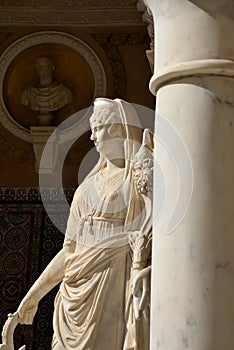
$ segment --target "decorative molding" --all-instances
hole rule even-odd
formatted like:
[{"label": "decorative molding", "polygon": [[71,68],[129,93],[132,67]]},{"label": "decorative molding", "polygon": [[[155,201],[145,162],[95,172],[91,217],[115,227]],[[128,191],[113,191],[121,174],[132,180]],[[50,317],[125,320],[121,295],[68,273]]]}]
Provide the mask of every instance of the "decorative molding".
[{"label": "decorative molding", "polygon": [[154,96],[161,87],[184,78],[194,76],[200,76],[204,75],[208,76],[214,75],[219,76],[223,76],[233,78],[234,76],[234,60],[222,59],[206,59],[202,60],[199,60],[180,62],[169,66],[156,72],[152,77],[150,81],[150,90]]},{"label": "decorative molding", "polygon": [[18,0],[4,0],[4,4],[1,4],[0,7],[15,7],[20,8],[24,6],[30,7],[35,8],[33,7],[39,8],[47,7],[56,8],[74,8],[81,9],[79,8],[106,7],[129,8],[134,8],[137,0],[78,0],[80,1],[74,0]]},{"label": "decorative molding", "polygon": [[137,7],[138,11],[143,12],[142,19],[146,24],[147,22],[147,29],[150,40],[150,50],[154,50],[154,24],[153,15],[150,9],[145,5],[144,0],[138,0],[137,5]]},{"label": "decorative molding", "polygon": [[[75,51],[82,55],[90,67],[94,75],[95,83],[94,98],[98,96],[105,96],[106,90],[106,75],[101,61],[91,47],[75,36],[63,32],[51,31],[46,32],[38,32],[24,36],[9,46],[3,53],[0,58],[0,86],[3,87],[4,77],[7,70],[12,61],[22,52],[27,49],[40,44],[49,43],[61,44],[73,49]],[[25,128],[15,121],[8,111],[5,104],[2,90],[0,97],[0,116],[2,124],[14,135],[28,142],[32,142],[29,129]]]},{"label": "decorative molding", "polygon": [[17,6],[14,0],[14,6],[0,6],[0,20],[1,26],[8,25],[31,25],[35,26],[52,25],[81,26],[102,26],[109,25],[113,26],[126,25],[144,25],[141,16],[137,10],[135,1],[131,1],[127,7],[123,1],[113,3],[113,1],[93,1],[87,6],[86,1],[73,1],[70,5],[68,0],[66,5],[63,0],[63,6],[61,6],[61,1],[54,0],[42,5],[37,5],[33,0],[29,6],[21,1],[21,6]]},{"label": "decorative molding", "polygon": [[48,188],[40,189],[37,187],[0,187],[0,202],[5,203],[28,203],[26,204],[35,203],[41,203],[41,197],[40,192],[43,192],[43,198],[49,201],[54,202],[64,202],[64,193],[67,200],[71,202],[76,188]]},{"label": "decorative molding", "polygon": [[142,16],[142,20],[147,23],[147,29],[150,40],[150,49],[148,50],[146,50],[146,55],[150,65],[151,71],[153,74],[154,70],[154,50],[155,42],[154,44],[155,39],[154,26],[154,21],[152,12],[150,10],[145,4],[143,0],[138,0],[137,7],[138,11],[143,12],[144,12]]}]

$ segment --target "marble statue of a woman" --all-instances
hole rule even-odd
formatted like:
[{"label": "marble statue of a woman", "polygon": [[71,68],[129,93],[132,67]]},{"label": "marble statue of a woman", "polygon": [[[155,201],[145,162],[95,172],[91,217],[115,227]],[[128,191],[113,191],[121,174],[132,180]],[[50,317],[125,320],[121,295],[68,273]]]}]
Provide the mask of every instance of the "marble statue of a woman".
[{"label": "marble statue of a woman", "polygon": [[19,306],[16,314],[19,324],[32,324],[39,300],[57,284],[61,282],[55,301],[53,321],[54,333],[51,350],[149,350],[149,300],[150,278],[151,231],[152,157],[152,146],[149,133],[145,130],[142,138],[142,130],[134,108],[128,103],[119,99],[112,100],[101,98],[94,101],[94,112],[90,120],[92,132],[91,138],[100,154],[100,160],[75,193],[71,207],[64,244],[62,249],[55,257],[31,288]]}]

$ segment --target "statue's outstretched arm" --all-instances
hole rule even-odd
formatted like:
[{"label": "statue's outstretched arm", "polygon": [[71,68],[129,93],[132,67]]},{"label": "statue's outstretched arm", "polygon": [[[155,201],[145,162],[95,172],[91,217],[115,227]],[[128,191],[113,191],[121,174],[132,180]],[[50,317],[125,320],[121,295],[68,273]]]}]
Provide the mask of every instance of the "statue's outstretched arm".
[{"label": "statue's outstretched arm", "polygon": [[18,322],[21,324],[32,324],[35,314],[37,310],[39,301],[54,287],[60,282],[61,282],[64,276],[65,266],[65,258],[71,248],[66,245],[52,260],[40,276],[35,282],[21,302],[16,312],[18,315]]},{"label": "statue's outstretched arm", "polygon": [[[35,314],[37,310],[39,301],[55,286],[60,282],[61,282],[64,276],[65,266],[65,259],[68,254],[73,252],[75,247],[75,243],[71,242],[70,244],[65,245],[61,251],[56,255],[43,272],[30,289],[26,295],[21,302],[17,310],[14,314],[8,314],[8,318],[3,328],[2,334],[2,338],[3,342],[0,346],[0,349],[5,350],[14,350],[14,343],[13,338],[14,330],[18,323],[23,324],[32,324]],[[24,350],[26,346],[22,346],[19,350]]]}]

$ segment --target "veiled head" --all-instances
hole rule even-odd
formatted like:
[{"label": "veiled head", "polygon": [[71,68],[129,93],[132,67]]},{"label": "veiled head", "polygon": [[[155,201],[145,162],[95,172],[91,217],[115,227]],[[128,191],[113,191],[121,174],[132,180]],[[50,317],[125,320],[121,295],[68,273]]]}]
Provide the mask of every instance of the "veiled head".
[{"label": "veiled head", "polygon": [[97,151],[110,160],[118,158],[124,159],[123,145],[126,135],[125,129],[122,123],[119,112],[117,108],[115,108],[116,103],[114,101],[105,99],[99,99],[95,101],[94,108],[94,112],[90,119],[90,123],[92,131],[91,138],[94,142]]},{"label": "veiled head", "polygon": [[95,138],[93,132],[91,138],[94,141],[97,150],[105,157],[100,159],[100,163],[98,164],[97,169],[101,166],[104,158],[114,159],[115,157],[125,159],[125,177],[128,176],[131,162],[140,146],[142,131],[141,125],[135,109],[132,104],[120,99],[115,99],[113,100],[105,98],[97,98],[94,102],[94,112],[90,119],[90,123],[92,131],[101,126],[103,130],[108,128],[109,135],[108,136],[110,141],[105,142],[105,152],[101,152],[100,147],[97,147],[98,142]]},{"label": "veiled head", "polygon": [[96,126],[103,125],[119,124],[122,124],[122,122],[118,109],[114,100],[110,100],[105,98],[99,98],[94,101],[94,111],[90,119],[90,123],[92,129]]}]

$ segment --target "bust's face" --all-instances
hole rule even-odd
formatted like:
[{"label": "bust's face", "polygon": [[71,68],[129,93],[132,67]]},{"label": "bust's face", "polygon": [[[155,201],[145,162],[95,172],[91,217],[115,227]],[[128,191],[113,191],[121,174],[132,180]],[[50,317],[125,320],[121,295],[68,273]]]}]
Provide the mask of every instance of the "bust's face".
[{"label": "bust's face", "polygon": [[53,67],[51,62],[45,58],[39,58],[36,63],[36,70],[38,77],[40,81],[40,82],[47,79],[52,79],[52,77]]}]

